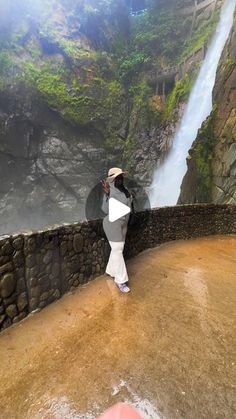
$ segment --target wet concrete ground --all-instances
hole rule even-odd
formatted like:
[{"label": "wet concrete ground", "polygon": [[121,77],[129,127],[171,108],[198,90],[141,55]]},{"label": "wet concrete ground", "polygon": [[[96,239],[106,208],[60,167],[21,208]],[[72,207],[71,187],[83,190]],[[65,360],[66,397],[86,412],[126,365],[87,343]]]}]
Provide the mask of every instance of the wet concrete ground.
[{"label": "wet concrete ground", "polygon": [[108,276],[101,277],[22,322],[3,332],[0,336],[0,356],[1,366],[0,389],[0,419],[55,419],[94,418],[117,400],[131,402],[141,413],[143,418],[168,418],[201,419],[236,418],[236,236],[219,236],[186,241],[173,242],[145,252],[129,262],[128,267],[132,291],[129,295],[122,295]]}]

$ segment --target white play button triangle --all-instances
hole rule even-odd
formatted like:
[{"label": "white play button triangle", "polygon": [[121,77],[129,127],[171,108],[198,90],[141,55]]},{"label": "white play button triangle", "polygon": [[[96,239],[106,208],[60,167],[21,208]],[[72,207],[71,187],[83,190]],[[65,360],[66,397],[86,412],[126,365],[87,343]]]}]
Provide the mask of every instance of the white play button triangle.
[{"label": "white play button triangle", "polygon": [[110,198],[109,201],[109,221],[112,222],[113,222],[122,217],[126,215],[130,212],[130,207],[113,198]]}]

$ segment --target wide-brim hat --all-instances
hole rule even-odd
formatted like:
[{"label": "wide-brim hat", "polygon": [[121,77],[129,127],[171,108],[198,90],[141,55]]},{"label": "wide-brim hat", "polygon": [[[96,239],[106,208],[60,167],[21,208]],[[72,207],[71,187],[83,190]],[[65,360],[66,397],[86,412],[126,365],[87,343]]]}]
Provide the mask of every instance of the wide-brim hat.
[{"label": "wide-brim hat", "polygon": [[111,182],[118,176],[122,174],[126,174],[127,173],[120,168],[114,167],[116,168],[113,168],[109,169],[108,174],[108,176],[106,180],[107,182]]}]

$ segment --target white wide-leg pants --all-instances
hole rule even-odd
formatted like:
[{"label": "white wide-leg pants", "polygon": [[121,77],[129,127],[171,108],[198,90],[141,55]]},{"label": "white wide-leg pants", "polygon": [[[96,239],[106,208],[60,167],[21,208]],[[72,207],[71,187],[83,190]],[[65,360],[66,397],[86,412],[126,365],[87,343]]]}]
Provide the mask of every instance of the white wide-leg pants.
[{"label": "white wide-leg pants", "polygon": [[116,283],[121,284],[128,282],[129,279],[128,276],[124,259],[123,255],[123,251],[125,242],[117,242],[109,241],[109,243],[111,247],[111,251],[108,263],[106,269],[106,273],[113,277],[114,277]]}]

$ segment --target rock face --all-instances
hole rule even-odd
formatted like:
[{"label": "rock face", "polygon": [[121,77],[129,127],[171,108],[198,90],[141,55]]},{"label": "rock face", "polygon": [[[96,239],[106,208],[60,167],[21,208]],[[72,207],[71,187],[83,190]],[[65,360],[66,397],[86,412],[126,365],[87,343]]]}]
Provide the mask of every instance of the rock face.
[{"label": "rock face", "polygon": [[[176,112],[177,122],[168,122],[164,128],[159,126],[148,129],[138,125],[139,114],[131,114],[129,123],[128,115],[124,116],[124,125],[133,124],[133,129],[136,147],[130,150],[128,155],[124,157],[124,150],[125,138],[112,146],[107,146],[101,133],[92,127],[84,127],[73,124],[63,119],[59,113],[53,110],[24,87],[17,87],[0,94],[0,131],[1,135],[0,158],[0,173],[2,184],[0,195],[0,217],[1,221],[0,234],[11,233],[20,229],[38,228],[45,224],[52,224],[66,221],[71,222],[84,219],[86,198],[100,179],[105,177],[109,168],[113,166],[126,167],[128,161],[132,155],[132,173],[139,183],[145,186],[151,182],[152,174],[157,161],[163,159],[171,146],[171,140],[173,136],[182,111],[182,106]],[[121,126],[121,136],[123,127]]]},{"label": "rock face", "polygon": [[[2,186],[0,193],[0,234],[65,221],[74,221],[85,218],[84,210],[86,198],[90,190],[106,173],[109,166],[121,164],[122,154],[120,150],[123,146],[114,144],[110,147],[106,143],[110,131],[115,136],[121,136],[127,123],[127,114],[126,103],[121,104],[122,92],[114,81],[107,50],[112,44],[117,32],[125,37],[128,16],[121,6],[124,0],[117,1],[114,7],[96,9],[92,1],[90,11],[86,12],[84,3],[65,0],[50,3],[46,0],[31,2],[15,0],[10,4],[0,5],[0,39],[1,43],[0,62],[0,170]],[[114,113],[116,120],[109,117],[109,112]],[[103,74],[103,64],[107,73]],[[99,47],[104,50],[100,54]]]},{"label": "rock face", "polygon": [[218,203],[236,203],[236,30],[234,25],[230,37],[225,48],[218,68],[215,86],[213,93],[214,110],[199,132],[198,136],[189,153],[190,157],[188,160],[188,170],[184,178],[181,189],[181,194],[179,199],[179,203],[211,202]]},{"label": "rock face", "polygon": [[58,113],[53,111],[43,103],[38,101],[25,90],[17,88],[0,95],[0,127],[1,133],[0,172],[2,185],[0,197],[0,214],[1,224],[0,233],[14,232],[20,227],[24,229],[65,221],[74,221],[84,218],[84,205],[86,197],[91,189],[107,171],[109,165],[121,164],[120,159],[119,147],[114,147],[112,153],[107,150],[104,154],[104,144],[100,134],[95,130],[76,126],[64,120]]},{"label": "rock face", "polygon": [[218,106],[217,115],[214,130],[216,140],[216,144],[214,148],[212,163],[212,194],[213,202],[220,203],[236,203],[236,35],[235,20],[234,27],[230,39],[224,52],[218,72],[214,92],[214,99]]},{"label": "rock face", "polygon": [[[66,0],[55,1],[43,0],[33,2],[15,0],[0,6],[0,38],[2,47],[0,53],[0,174],[1,178],[0,199],[0,234],[11,233],[21,229],[38,228],[46,224],[77,221],[85,218],[85,204],[89,193],[113,165],[128,168],[138,183],[147,186],[151,183],[153,170],[169,150],[172,138],[182,112],[182,107],[175,106],[175,118],[163,121],[165,98],[163,108],[159,107],[159,96],[153,87],[148,86],[146,71],[156,68],[159,57],[162,67],[168,66],[173,58],[169,52],[172,33],[173,9],[176,2],[160,2],[165,17],[160,23],[165,30],[167,22],[168,41],[157,31],[154,46],[145,44],[142,51],[142,39],[130,39],[130,26],[128,12],[123,0],[97,2],[93,0],[85,2]],[[183,45],[193,24],[190,15],[186,18],[175,16],[175,21],[179,38],[179,46]],[[130,41],[137,43],[134,53],[127,48]],[[166,82],[168,94],[173,87],[174,82]],[[185,1],[179,0],[178,5],[185,7]],[[150,56],[145,56],[147,45]],[[18,253],[16,261],[22,257]]]}]

